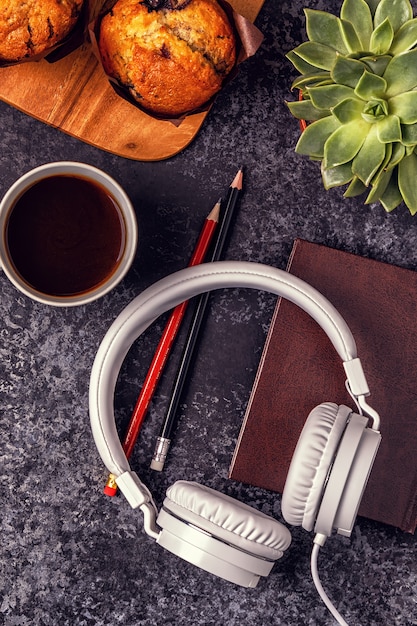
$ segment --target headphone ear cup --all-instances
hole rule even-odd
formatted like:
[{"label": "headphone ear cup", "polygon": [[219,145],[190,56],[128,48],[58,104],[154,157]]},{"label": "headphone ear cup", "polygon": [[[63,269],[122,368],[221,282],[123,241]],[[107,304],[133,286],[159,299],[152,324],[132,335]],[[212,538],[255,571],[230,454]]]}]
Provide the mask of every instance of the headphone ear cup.
[{"label": "headphone ear cup", "polygon": [[283,492],[282,503],[282,513],[286,521],[291,525],[301,526],[309,532],[313,529],[322,498],[327,476],[346,426],[349,416],[353,412],[348,407],[328,402],[320,405],[311,411],[305,423],[293,455]]},{"label": "headphone ear cup", "polygon": [[178,481],[169,488],[157,521],[162,530],[158,539],[158,543],[185,559],[219,576],[245,586],[256,586],[260,575],[268,575],[275,561],[280,558],[291,543],[291,534],[285,526],[276,520],[237,500],[194,482]]},{"label": "headphone ear cup", "polygon": [[291,542],[291,534],[285,526],[273,518],[235,499],[195,482],[178,481],[167,490],[167,496],[164,502],[164,507],[175,513],[180,513],[183,521],[197,525],[205,531],[217,536],[223,541],[266,558],[275,559],[280,558]]}]

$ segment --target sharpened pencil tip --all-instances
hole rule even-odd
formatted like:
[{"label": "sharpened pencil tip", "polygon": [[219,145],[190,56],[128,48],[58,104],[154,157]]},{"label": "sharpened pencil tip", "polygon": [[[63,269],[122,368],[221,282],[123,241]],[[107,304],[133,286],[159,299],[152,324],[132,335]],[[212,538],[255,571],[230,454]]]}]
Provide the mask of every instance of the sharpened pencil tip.
[{"label": "sharpened pencil tip", "polygon": [[240,168],[230,186],[230,187],[235,188],[239,189],[237,190],[242,190],[243,176],[243,172],[242,168]]},{"label": "sharpened pencil tip", "polygon": [[221,199],[219,199],[216,203],[206,219],[209,220],[213,221],[218,222],[220,217]]}]

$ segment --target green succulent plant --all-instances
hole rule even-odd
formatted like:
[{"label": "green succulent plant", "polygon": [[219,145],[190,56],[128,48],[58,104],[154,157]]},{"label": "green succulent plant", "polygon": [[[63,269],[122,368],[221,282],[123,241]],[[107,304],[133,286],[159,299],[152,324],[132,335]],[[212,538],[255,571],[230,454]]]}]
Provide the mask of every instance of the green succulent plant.
[{"label": "green succulent plant", "polygon": [[323,11],[305,9],[307,34],[309,39],[288,53],[288,58],[300,74],[291,85],[302,93],[302,101],[286,102],[292,114],[297,118],[310,122],[302,133],[296,147],[296,152],[320,161],[323,183],[326,189],[346,185],[345,197],[351,197],[367,192],[365,203],[380,202],[386,211],[391,211],[404,202],[413,216],[417,211],[417,19],[413,17],[413,11],[409,0],[344,0],[339,17]]}]

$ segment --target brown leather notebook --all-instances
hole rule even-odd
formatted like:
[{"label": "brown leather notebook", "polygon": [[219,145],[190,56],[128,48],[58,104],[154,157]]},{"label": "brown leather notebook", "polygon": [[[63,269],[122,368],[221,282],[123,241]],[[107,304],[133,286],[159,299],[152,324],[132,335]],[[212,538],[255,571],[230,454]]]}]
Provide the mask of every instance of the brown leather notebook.
[{"label": "brown leather notebook", "polygon": [[[346,320],[354,336],[371,393],[368,402],[380,414],[382,442],[359,511],[359,515],[394,526],[413,534],[417,524],[417,272],[412,271],[297,239],[294,245],[287,270],[316,288],[331,301]],[[287,300],[279,299],[273,317],[230,469],[232,479],[282,493],[292,455],[300,432],[310,410],[322,402],[329,401],[355,408],[345,388],[345,378],[342,362],[322,329],[303,311]]]}]

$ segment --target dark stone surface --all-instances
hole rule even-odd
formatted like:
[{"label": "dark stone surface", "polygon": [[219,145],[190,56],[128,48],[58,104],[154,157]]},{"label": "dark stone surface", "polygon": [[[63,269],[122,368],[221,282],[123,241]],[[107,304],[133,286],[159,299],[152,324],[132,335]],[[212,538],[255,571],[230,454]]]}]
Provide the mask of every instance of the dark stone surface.
[{"label": "dark stone surface", "polygon": [[[219,196],[223,195],[240,165],[245,167],[245,189],[224,258],[265,262],[284,269],[295,237],[302,238],[417,270],[417,223],[403,206],[389,215],[378,205],[364,206],[361,198],[344,200],[341,190],[324,191],[318,165],[294,154],[299,126],[285,108],[293,73],[283,54],[303,39],[302,2],[267,0],[256,23],[266,36],[259,53],[243,65],[237,78],[221,93],[200,132],[188,149],[165,162],[145,163],[126,160],[91,147],[0,103],[0,194],[25,171],[50,160],[81,160],[104,169],[124,186],[136,207],[141,242],[131,272],[111,294],[88,306],[70,309],[52,309],[23,297],[1,274],[0,374],[2,515],[0,621],[7,626],[58,626],[251,625],[314,626],[334,623],[314,589],[308,568],[313,537],[298,528],[293,530],[293,546],[256,589],[246,590],[215,578],[165,552],[143,533],[141,514],[132,510],[121,496],[110,500],[101,494],[106,474],[91,437],[88,412],[88,380],[96,350],[111,321],[135,295],[159,278],[186,265],[203,220]],[[131,462],[151,489],[159,506],[167,486],[179,478],[197,480],[240,499],[280,519],[280,496],[228,480],[228,469],[275,302],[269,294],[231,290],[213,294],[209,315],[199,347],[198,358],[180,408],[180,420],[166,470],[158,475],[148,468],[170,390],[175,358],[162,379]],[[417,623],[417,572],[414,536],[359,518],[351,540],[335,537],[328,541],[319,560],[323,584],[351,626],[408,626]],[[116,393],[116,408],[120,429],[127,422],[162,327],[162,318],[133,346],[125,362]],[[334,9],[332,1],[309,2],[311,8]]]}]

